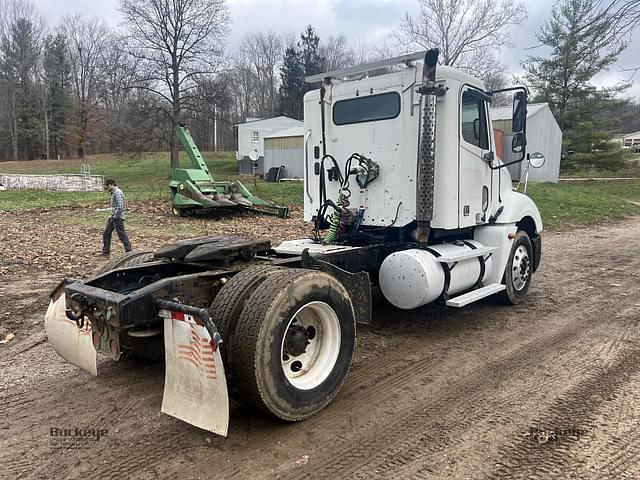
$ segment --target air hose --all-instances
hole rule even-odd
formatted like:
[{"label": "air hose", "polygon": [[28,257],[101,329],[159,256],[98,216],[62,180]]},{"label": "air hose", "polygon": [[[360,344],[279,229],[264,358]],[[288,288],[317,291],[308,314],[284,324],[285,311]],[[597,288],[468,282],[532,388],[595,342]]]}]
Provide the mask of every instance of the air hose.
[{"label": "air hose", "polygon": [[348,188],[340,190],[337,202],[334,206],[334,210],[331,216],[329,229],[323,240],[323,244],[330,244],[336,241],[339,232],[347,226],[350,215],[348,208],[350,204],[349,200],[350,192]]}]

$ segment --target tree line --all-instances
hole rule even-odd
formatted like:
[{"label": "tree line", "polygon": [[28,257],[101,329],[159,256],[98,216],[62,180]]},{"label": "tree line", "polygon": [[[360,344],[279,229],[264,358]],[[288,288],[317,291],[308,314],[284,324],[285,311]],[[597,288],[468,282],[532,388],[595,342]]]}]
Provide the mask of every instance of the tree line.
[{"label": "tree line", "polygon": [[[117,30],[102,21],[74,15],[64,16],[58,25],[49,25],[30,0],[0,0],[0,160],[71,157],[107,152],[126,153],[170,149],[172,164],[178,163],[175,125],[186,122],[203,150],[235,150],[233,127],[251,117],[265,118],[280,115],[302,119],[303,95],[310,89],[303,77],[418,49],[440,47],[442,64],[458,67],[482,79],[490,90],[521,79],[511,77],[499,60],[500,47],[510,44],[509,31],[516,32],[526,17],[525,5],[512,0],[419,0],[419,13],[414,17],[407,15],[399,21],[389,45],[355,45],[343,35],[321,37],[311,25],[295,37],[268,30],[248,34],[233,52],[224,51],[231,16],[224,0],[118,0],[123,22]],[[541,53],[523,58],[524,82],[531,87],[537,101],[549,102],[563,131],[568,148],[586,151],[608,139],[634,108],[623,96],[630,82],[621,82],[607,88],[595,88],[592,78],[615,63],[620,53],[626,48],[639,18],[640,0],[562,0],[554,6],[548,20],[540,26],[532,49]]]}]

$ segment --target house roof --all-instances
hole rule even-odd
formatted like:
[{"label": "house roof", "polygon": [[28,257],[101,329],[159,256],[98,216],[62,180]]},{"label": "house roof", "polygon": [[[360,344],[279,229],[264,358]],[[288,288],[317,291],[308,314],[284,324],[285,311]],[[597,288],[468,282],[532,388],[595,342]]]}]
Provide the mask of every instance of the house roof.
[{"label": "house roof", "polygon": [[635,139],[640,138],[640,131],[636,131],[638,132],[635,132],[623,134],[616,135],[615,138],[625,139],[628,138],[633,138]]},{"label": "house roof", "polygon": [[[491,110],[491,116],[492,120],[508,120],[512,119],[513,113],[511,105],[506,107],[499,107]],[[530,118],[539,112],[550,107],[545,103],[532,103],[527,105],[527,118]]]},{"label": "house roof", "polygon": [[287,137],[304,136],[304,126],[295,126],[285,130],[279,131],[275,133],[267,135],[263,138],[278,138]]},{"label": "house roof", "polygon": [[295,126],[302,126],[303,122],[284,116],[279,116],[266,119],[254,120],[248,122],[236,124],[237,126],[248,125],[254,126],[258,128],[267,128],[271,129],[282,130]]}]

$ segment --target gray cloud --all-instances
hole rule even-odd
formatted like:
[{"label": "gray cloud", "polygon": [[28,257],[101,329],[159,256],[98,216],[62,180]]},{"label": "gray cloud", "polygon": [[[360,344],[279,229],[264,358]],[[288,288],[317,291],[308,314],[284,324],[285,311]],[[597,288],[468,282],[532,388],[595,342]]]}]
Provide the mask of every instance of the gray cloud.
[{"label": "gray cloud", "polygon": [[[414,16],[418,11],[418,0],[226,0],[233,19],[227,43],[229,50],[233,50],[247,33],[269,29],[278,32],[298,36],[308,23],[313,25],[321,37],[343,33],[355,43],[373,45],[391,41],[393,31],[407,12]],[[515,74],[521,73],[520,63],[528,54],[541,55],[545,53],[542,49],[526,50],[536,45],[535,33],[548,17],[555,0],[527,0],[526,5],[528,16],[521,26],[512,28],[510,32],[512,40],[511,46],[505,46],[495,55]],[[120,20],[116,0],[36,0],[35,4],[51,24],[56,24],[66,13],[78,13],[88,16],[97,16],[113,26],[117,26]],[[640,30],[639,28],[629,47],[620,57],[619,62],[607,72],[603,72],[594,79],[596,85],[603,86],[628,78],[628,74],[620,72],[621,68],[640,66]],[[640,78],[636,78],[628,94],[640,99]]]}]

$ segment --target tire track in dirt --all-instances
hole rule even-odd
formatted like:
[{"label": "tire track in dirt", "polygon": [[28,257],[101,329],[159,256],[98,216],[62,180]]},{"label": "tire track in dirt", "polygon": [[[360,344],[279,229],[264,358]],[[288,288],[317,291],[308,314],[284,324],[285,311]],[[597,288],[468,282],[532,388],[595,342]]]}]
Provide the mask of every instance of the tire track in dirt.
[{"label": "tire track in dirt", "polygon": [[[416,398],[408,408],[397,411],[383,423],[377,422],[364,436],[360,435],[357,442],[350,440],[340,443],[321,456],[325,461],[313,462],[312,470],[333,478],[365,478],[370,475],[383,478],[386,470],[395,470],[401,465],[416,458],[417,453],[424,453],[424,445],[437,445],[442,439],[442,435],[422,432],[434,430],[428,426],[436,418],[442,419],[441,405],[453,406],[462,402],[463,406],[457,410],[463,417],[454,418],[457,429],[465,429],[473,422],[482,417],[482,399],[488,389],[497,392],[508,391],[510,387],[504,385],[516,371],[529,369],[534,370],[540,367],[536,354],[548,350],[562,351],[565,346],[575,342],[577,338],[587,334],[583,324],[574,323],[549,336],[544,336],[528,343],[522,348],[486,365],[481,366],[474,372],[448,385],[443,397],[422,399],[427,402],[416,407],[415,403],[422,403]],[[279,478],[314,478],[314,474],[303,475],[299,468],[277,476]],[[390,398],[367,398],[374,404],[391,401]],[[500,378],[492,378],[483,371],[500,371]],[[584,312],[593,314],[605,308],[600,306]],[[380,459],[381,452],[394,460]],[[400,388],[400,384],[394,383],[392,388]],[[397,448],[388,449],[391,444]],[[601,324],[596,330],[605,327]],[[575,352],[568,351],[571,357]],[[548,377],[549,384],[554,381]]]},{"label": "tire track in dirt", "polygon": [[[629,222],[620,226],[599,228],[606,235],[596,239],[588,231],[552,235],[550,248],[527,305],[506,309],[483,303],[458,311],[430,308],[408,314],[384,307],[377,312],[386,318],[363,336],[364,359],[356,359],[351,373],[335,402],[319,415],[297,425],[282,425],[241,408],[232,410],[230,438],[205,441],[210,435],[158,412],[162,388],[161,367],[144,368],[137,365],[111,367],[95,381],[79,377],[58,360],[35,378],[42,383],[20,384],[0,393],[0,407],[4,399],[13,403],[9,410],[21,420],[7,424],[12,439],[0,440],[0,464],[7,464],[9,475],[25,478],[156,478],[177,477],[262,478],[271,472],[276,476],[299,478],[309,473],[326,479],[332,471],[316,468],[320,463],[341,462],[342,450],[353,457],[353,465],[339,471],[352,478],[443,478],[443,466],[454,460],[464,463],[464,457],[450,458],[460,452],[485,451],[480,470],[471,470],[469,461],[454,471],[468,478],[491,472],[497,452],[506,455],[521,444],[522,427],[528,428],[531,412],[544,422],[558,418],[553,406],[572,391],[587,395],[590,378],[615,368],[636,349],[637,311],[628,306],[638,299],[637,287],[629,289],[627,297],[616,297],[618,290],[609,284],[637,281],[638,261],[625,253],[640,231],[637,225]],[[31,432],[21,432],[23,424],[46,425],[52,422],[86,422],[95,426],[106,421],[114,434],[103,447],[82,452],[49,451]],[[638,435],[619,436],[607,434],[598,451],[582,452],[585,442],[573,443],[566,451],[574,461],[584,461],[584,471],[605,478],[623,478],[624,460],[638,458]],[[31,371],[51,359],[44,346],[36,345],[16,359],[9,359],[9,376],[20,375],[21,367]],[[614,385],[613,395],[591,405],[605,412],[618,407],[624,397]],[[490,438],[486,444],[477,438],[494,425],[506,435]],[[17,402],[30,401],[22,408],[35,411],[33,418],[23,417]],[[311,454],[307,466],[294,466],[301,453]],[[591,410],[580,413],[586,423],[597,414]],[[372,448],[358,457],[360,441]],[[535,471],[525,458],[520,471]],[[567,252],[561,247],[570,241],[576,248]],[[583,333],[578,329],[583,315],[593,317],[582,323]],[[523,413],[517,410],[524,405],[531,409]],[[614,315],[619,306],[623,319]],[[626,394],[626,399],[637,400],[637,396]],[[628,387],[635,376],[622,383]],[[536,388],[529,398],[520,398]],[[593,421],[596,429],[602,420]]]},{"label": "tire track in dirt", "polygon": [[[560,396],[548,410],[547,415],[538,420],[537,424],[543,429],[563,428],[567,430],[576,429],[585,430],[593,432],[593,413],[599,406],[610,401],[614,392],[622,387],[635,374],[640,370],[640,347],[624,354],[615,365],[603,368],[594,367],[595,372],[587,379]],[[502,479],[508,476],[513,479],[530,478],[534,476],[539,478],[584,477],[582,462],[577,462],[572,450],[579,442],[573,436],[567,439],[557,448],[553,443],[537,446],[527,439],[521,440],[506,446],[500,455],[499,465],[488,479]],[[567,425],[567,419],[572,419],[571,425]],[[633,459],[626,459],[631,464]]]}]

